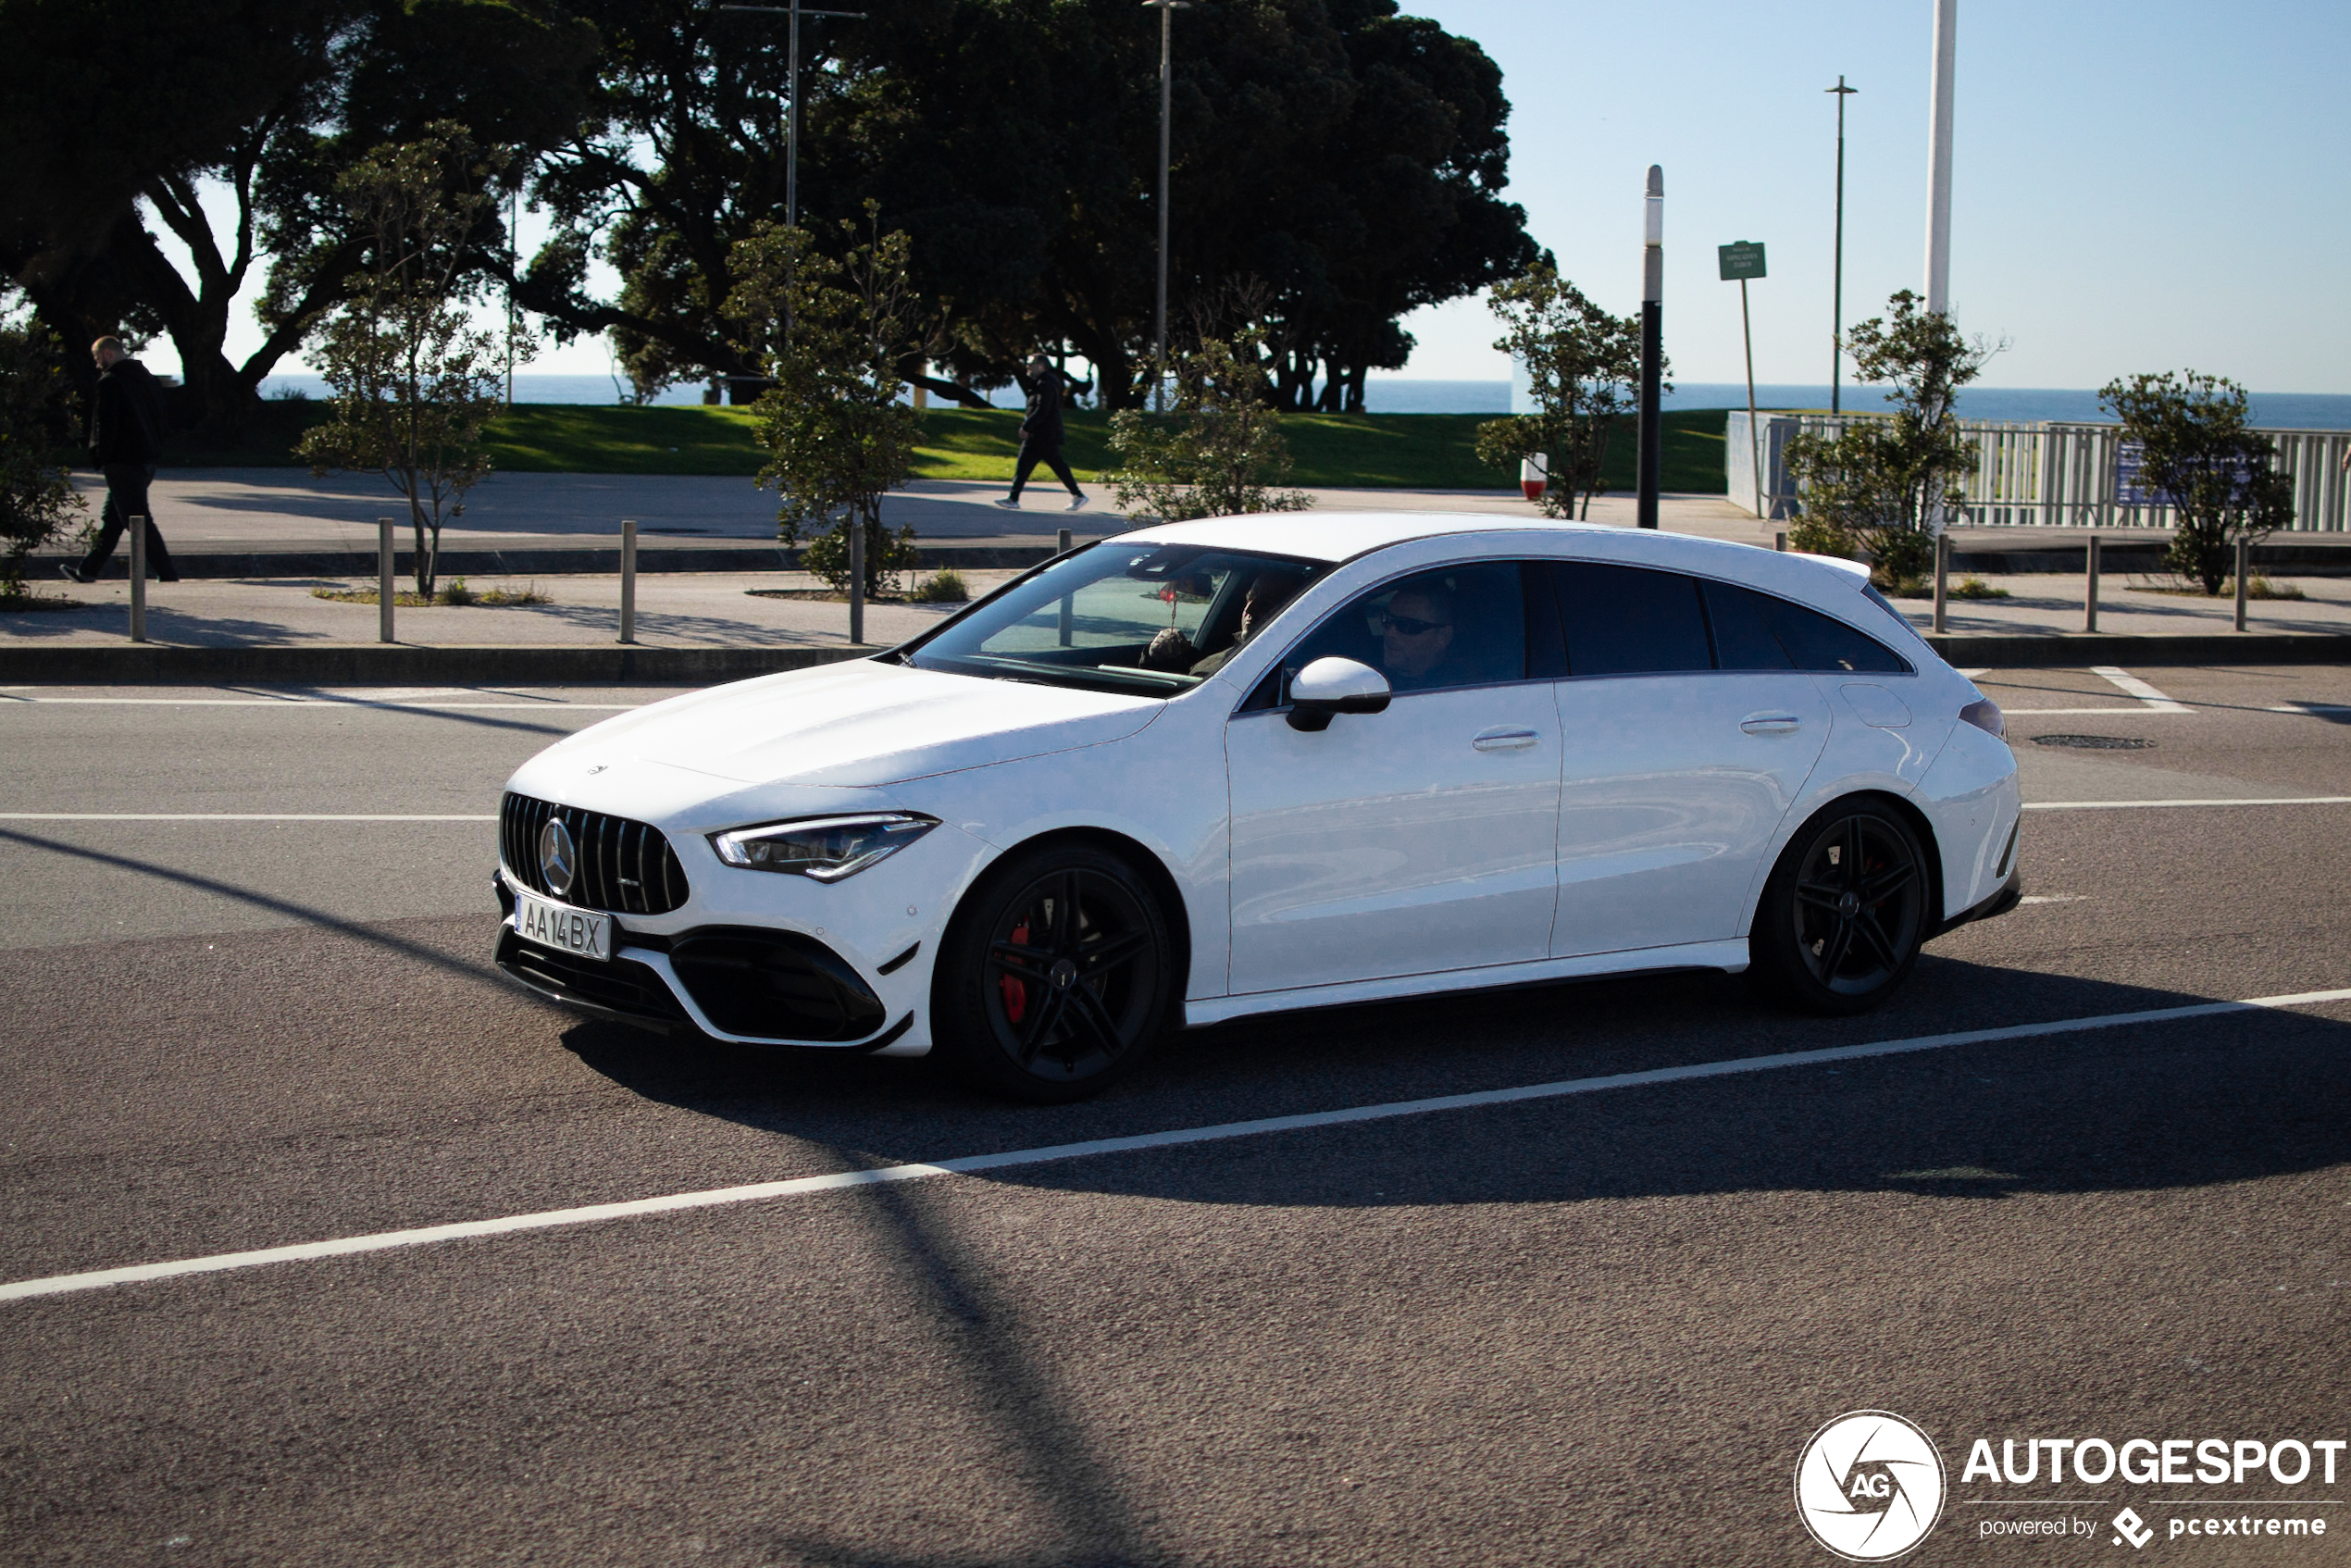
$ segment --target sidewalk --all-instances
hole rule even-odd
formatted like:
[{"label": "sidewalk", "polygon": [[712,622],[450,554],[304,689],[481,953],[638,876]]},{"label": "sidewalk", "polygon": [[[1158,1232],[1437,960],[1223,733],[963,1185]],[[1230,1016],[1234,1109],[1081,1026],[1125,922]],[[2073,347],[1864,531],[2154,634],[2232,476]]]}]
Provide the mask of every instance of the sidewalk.
[{"label": "sidewalk", "polygon": [[[441,548],[451,570],[469,574],[616,571],[622,518],[639,521],[640,571],[771,570],[795,564],[777,548],[775,494],[738,477],[493,474],[472,491],[465,515],[443,527]],[[300,468],[183,470],[158,478],[151,492],[155,516],[183,576],[193,578],[346,575],[373,571],[379,516],[395,519],[395,547],[404,564],[414,541],[404,511],[380,479],[346,474],[315,480]],[[1043,557],[1064,527],[1082,543],[1127,527],[1106,487],[1088,486],[1088,507],[1072,514],[1058,485],[1030,486],[1018,511],[996,506],[1006,488],[997,483],[917,481],[883,498],[885,526],[913,526],[930,565],[1020,566]],[[1525,518],[1537,515],[1514,489],[1470,492],[1328,489],[1313,491],[1319,511],[1437,510]],[[1667,528],[1769,543],[1771,530],[1714,496],[1669,496],[1661,508]],[[1627,495],[1596,501],[1591,520],[1631,522],[1634,504]],[[54,562],[74,554],[54,547],[35,557],[34,578],[55,580]],[[104,492],[93,475],[77,475],[94,513]],[[118,578],[128,572],[120,551],[109,568]]]},{"label": "sidewalk", "polygon": [[[375,605],[317,599],[313,588],[373,589],[371,577],[181,581],[148,586],[148,636],[158,647],[291,647],[373,643],[379,628]],[[762,597],[769,591],[815,591],[818,582],[802,572],[727,572],[641,575],[638,585],[637,641],[645,647],[847,647],[845,603]],[[540,605],[401,608],[395,612],[398,641],[411,646],[611,647],[617,637],[619,579],[608,573],[466,578],[473,591],[533,590],[552,602]],[[2079,572],[1987,575],[1981,580],[2009,597],[1948,602],[1948,628],[1953,636],[2071,638],[2082,633],[2084,577]],[[129,583],[111,579],[93,585],[34,582],[44,596],[75,600],[77,609],[0,613],[0,669],[10,648],[119,645],[127,636]],[[2143,591],[2129,575],[2108,572],[2102,579],[2100,633],[2110,638],[2233,637],[2233,601]],[[2304,591],[2304,600],[2254,601],[2245,644],[2351,635],[2351,578],[2280,576],[2271,581]],[[865,623],[867,641],[885,645],[906,638],[954,609],[955,605],[869,604]],[[1005,568],[962,573],[976,597],[1014,574]],[[1923,634],[1932,625],[1931,601],[1898,600],[1898,607]]]}]

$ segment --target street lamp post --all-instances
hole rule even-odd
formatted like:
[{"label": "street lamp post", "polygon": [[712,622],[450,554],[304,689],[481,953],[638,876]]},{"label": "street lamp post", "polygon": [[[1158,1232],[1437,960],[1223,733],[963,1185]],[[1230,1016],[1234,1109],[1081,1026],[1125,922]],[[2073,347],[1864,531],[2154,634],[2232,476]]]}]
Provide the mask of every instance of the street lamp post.
[{"label": "street lamp post", "polygon": [[1847,85],[1841,73],[1836,86],[1823,91],[1837,95],[1837,124],[1835,178],[1835,208],[1833,271],[1832,415],[1840,413],[1842,242],[1845,154],[1845,99],[1859,91]]},{"label": "street lamp post", "polygon": [[797,227],[797,158],[801,117],[799,24],[802,16],[865,20],[868,13],[825,10],[804,7],[796,0],[788,6],[720,5],[716,9],[727,12],[788,15],[789,103],[787,190],[787,226]]},{"label": "street lamp post", "polygon": [[1661,167],[1652,165],[1648,171],[1646,191],[1637,464],[1636,526],[1651,529],[1658,529],[1661,448],[1661,376],[1662,228],[1663,183]]},{"label": "street lamp post", "polygon": [[1930,112],[1930,201],[1927,241],[1926,308],[1930,313],[1948,314],[1948,291],[1952,149],[1957,0],[1934,0],[1934,31]]},{"label": "street lamp post", "polygon": [[1154,354],[1154,404],[1164,410],[1167,330],[1168,255],[1170,225],[1169,204],[1172,105],[1172,14],[1175,9],[1187,7],[1193,0],[1141,0],[1144,6],[1160,12],[1162,26],[1162,50],[1159,78],[1161,106],[1157,198],[1157,245]]}]

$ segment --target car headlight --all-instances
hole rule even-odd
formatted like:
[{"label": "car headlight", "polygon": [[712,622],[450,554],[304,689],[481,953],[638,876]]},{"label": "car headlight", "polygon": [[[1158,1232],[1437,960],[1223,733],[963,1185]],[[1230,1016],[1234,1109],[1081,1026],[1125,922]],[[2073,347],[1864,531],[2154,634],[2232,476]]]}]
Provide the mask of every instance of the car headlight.
[{"label": "car headlight", "polygon": [[938,819],[917,814],[891,812],[814,818],[743,828],[710,835],[712,844],[722,862],[731,866],[804,876],[826,884],[840,880],[876,864],[909,845],[939,825]]}]

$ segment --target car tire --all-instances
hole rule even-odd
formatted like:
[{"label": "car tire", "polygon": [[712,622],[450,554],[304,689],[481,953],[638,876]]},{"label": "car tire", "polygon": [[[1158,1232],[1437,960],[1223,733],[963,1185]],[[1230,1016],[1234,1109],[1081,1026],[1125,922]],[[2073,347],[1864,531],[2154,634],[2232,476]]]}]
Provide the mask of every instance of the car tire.
[{"label": "car tire", "polygon": [[1863,797],[1838,801],[1809,819],[1789,842],[1767,881],[1749,933],[1750,976],[1765,990],[1791,1005],[1820,1014],[1851,1015],[1875,1009],[1899,987],[1914,964],[1931,925],[1930,894],[1933,883],[1925,846],[1902,813],[1885,802]]},{"label": "car tire", "polygon": [[1064,844],[1015,852],[987,873],[959,907],[948,934],[933,983],[934,1054],[943,1067],[976,1088],[1029,1103],[1067,1103],[1097,1094],[1134,1070],[1166,1024],[1176,994],[1175,946],[1166,916],[1149,884],[1124,858],[1088,845]]}]

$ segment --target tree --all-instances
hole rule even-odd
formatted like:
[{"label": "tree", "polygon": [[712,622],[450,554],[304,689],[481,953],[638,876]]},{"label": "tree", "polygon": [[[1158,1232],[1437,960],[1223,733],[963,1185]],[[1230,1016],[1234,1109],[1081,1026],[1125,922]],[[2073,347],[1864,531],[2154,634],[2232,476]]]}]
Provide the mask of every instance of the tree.
[{"label": "tree", "polygon": [[486,189],[513,161],[511,149],[480,147],[461,125],[441,121],[418,141],[383,147],[345,172],[338,185],[365,248],[364,265],[346,281],[347,295],[324,330],[317,358],[332,390],[333,419],[306,430],[298,448],[319,473],[341,468],[380,473],[407,503],[414,534],[417,590],[427,596],[434,591],[441,532],[445,521],[463,515],[466,492],[491,470],[480,437],[501,403],[505,347],[501,336],[475,329],[471,310],[482,289],[469,267],[483,229],[495,222],[494,199]]},{"label": "tree", "polygon": [[64,443],[68,387],[56,338],[34,321],[0,322],[0,604],[24,598],[23,567],[28,554],[57,536],[84,505],[66,467],[51,461],[51,453]]},{"label": "tree", "polygon": [[1123,466],[1104,476],[1123,510],[1163,521],[1241,514],[1303,510],[1314,503],[1311,494],[1283,490],[1292,464],[1267,394],[1271,380],[1263,360],[1263,332],[1251,325],[1225,337],[1205,335],[1171,356],[1174,407],[1166,417],[1123,409],[1111,417],[1110,444]]},{"label": "tree", "polygon": [[1477,429],[1477,453],[1481,462],[1508,467],[1537,453],[1547,455],[1549,482],[1539,503],[1546,516],[1572,517],[1588,517],[1589,499],[1602,489],[1600,478],[1611,435],[1623,416],[1636,411],[1640,359],[1639,319],[1612,317],[1559,275],[1555,260],[1547,254],[1533,268],[1493,289],[1488,305],[1506,329],[1494,345],[1526,367],[1536,413],[1485,422]]},{"label": "tree", "polygon": [[[802,213],[840,218],[873,194],[913,238],[915,285],[945,312],[951,330],[931,390],[978,401],[972,387],[1001,385],[1032,348],[1083,355],[1112,405],[1129,401],[1152,328],[1158,110],[1156,31],[1128,0],[907,0],[857,20],[803,26]],[[1499,198],[1508,170],[1499,71],[1474,44],[1397,13],[1393,0],[1240,0],[1187,11],[1177,24],[1172,281],[1177,306],[1239,276],[1263,277],[1275,290],[1266,326],[1282,377],[1269,394],[1305,407],[1320,374],[1325,401],[1360,403],[1363,370],[1399,363],[1412,343],[1395,323],[1403,311],[1477,289],[1530,259],[1521,210]],[[681,0],[580,0],[608,42],[603,124],[550,160],[537,188],[564,228],[532,266],[524,301],[562,332],[611,332],[641,387],[717,372],[747,398],[759,385],[725,321],[729,248],[782,205],[786,147],[782,29],[772,16],[725,14]],[[588,264],[601,253],[623,279],[609,298],[588,290]]]},{"label": "tree", "polygon": [[[185,389],[172,396],[174,422],[224,434],[257,402],[257,387],[339,300],[363,249],[335,184],[342,172],[381,143],[412,139],[432,117],[459,118],[483,140],[538,146],[576,134],[596,53],[592,28],[507,0],[191,0],[127,9],[113,0],[14,0],[0,8],[0,131],[12,153],[0,175],[0,264],[33,301],[45,323],[79,342],[118,331],[135,341],[167,335],[179,355]],[[265,331],[260,345],[234,365],[226,352],[234,313],[251,305]],[[504,233],[490,230],[478,266],[504,272]],[[86,394],[93,373],[68,367]],[[60,112],[59,105],[104,106],[91,113]]]},{"label": "tree", "polygon": [[877,203],[867,202],[862,240],[856,225],[844,222],[847,255],[838,260],[817,252],[808,230],[766,224],[733,248],[728,268],[738,280],[726,306],[740,333],[738,349],[771,383],[755,404],[759,436],[769,455],[757,481],[780,490],[779,537],[789,545],[814,529],[805,564],[839,590],[851,584],[850,529],[864,529],[865,592],[872,595],[916,563],[911,526],[891,534],[880,524],[880,498],[910,476],[918,427],[898,366],[933,351],[925,308],[910,280],[911,240],[902,230],[880,231]]},{"label": "tree", "polygon": [[1891,416],[1854,417],[1836,436],[1800,435],[1787,444],[1786,460],[1799,485],[1800,516],[1790,531],[1790,543],[1798,550],[1846,556],[1867,554],[1879,587],[1890,591],[1921,579],[1932,564],[1934,537],[1947,504],[1959,497],[1975,463],[1975,445],[1959,432],[1955,398],[2002,346],[1963,337],[1947,313],[1924,311],[1917,295],[1901,290],[1889,298],[1891,319],[1876,317],[1851,329],[1845,339],[1860,382],[1890,386]]},{"label": "tree", "polygon": [[2192,371],[2140,375],[2109,382],[2100,392],[2101,405],[2121,422],[2121,439],[2140,444],[2140,488],[2159,493],[2175,513],[2174,531],[2166,562],[2179,575],[2197,581],[2208,595],[2218,595],[2233,572],[2235,540],[2258,541],[2294,521],[2293,480],[2274,468],[2275,450],[2271,441],[2248,428],[2248,395],[2238,383]]}]

